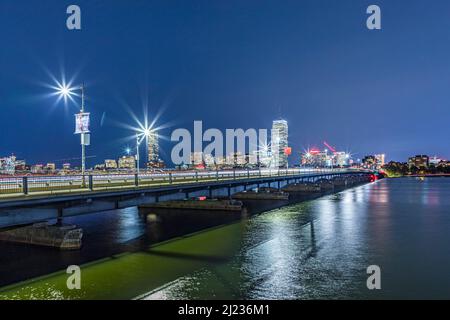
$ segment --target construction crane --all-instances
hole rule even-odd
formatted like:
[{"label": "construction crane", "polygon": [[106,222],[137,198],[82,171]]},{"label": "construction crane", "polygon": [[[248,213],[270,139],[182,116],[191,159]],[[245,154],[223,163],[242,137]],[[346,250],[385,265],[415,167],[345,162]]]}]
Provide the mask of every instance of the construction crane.
[{"label": "construction crane", "polygon": [[334,153],[336,153],[336,149],[330,145],[325,141],[323,143],[328,149]]}]

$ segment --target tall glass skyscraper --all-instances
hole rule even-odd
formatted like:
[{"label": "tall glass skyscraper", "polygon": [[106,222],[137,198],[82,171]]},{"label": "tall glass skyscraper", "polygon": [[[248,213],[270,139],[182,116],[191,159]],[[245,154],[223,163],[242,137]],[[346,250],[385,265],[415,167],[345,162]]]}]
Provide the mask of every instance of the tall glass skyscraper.
[{"label": "tall glass skyscraper", "polygon": [[275,168],[286,168],[288,163],[287,156],[285,153],[285,150],[288,146],[288,125],[286,120],[275,120],[273,122],[271,134],[271,147],[272,159],[271,166]]},{"label": "tall glass skyscraper", "polygon": [[154,164],[158,163],[159,159],[159,138],[157,133],[156,132],[152,132],[148,137],[148,161],[150,164]]}]

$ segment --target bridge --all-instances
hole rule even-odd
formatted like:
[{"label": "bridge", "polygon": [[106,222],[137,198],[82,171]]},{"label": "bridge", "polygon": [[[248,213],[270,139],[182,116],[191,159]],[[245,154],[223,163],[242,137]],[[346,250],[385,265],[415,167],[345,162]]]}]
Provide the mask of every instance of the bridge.
[{"label": "bridge", "polygon": [[182,172],[127,174],[76,175],[4,177],[0,178],[0,227],[11,226],[52,219],[60,219],[65,216],[69,216],[122,208],[148,203],[202,196],[213,197],[230,196],[235,193],[245,190],[264,186],[280,188],[291,183],[315,182],[319,180],[347,176],[366,176],[371,172],[351,169],[287,169],[283,170],[263,169],[257,170],[235,170]]}]

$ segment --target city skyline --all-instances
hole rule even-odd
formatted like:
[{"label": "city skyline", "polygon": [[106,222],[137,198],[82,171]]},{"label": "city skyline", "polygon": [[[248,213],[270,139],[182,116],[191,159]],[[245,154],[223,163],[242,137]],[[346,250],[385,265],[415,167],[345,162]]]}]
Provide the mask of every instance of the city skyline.
[{"label": "city skyline", "polygon": [[[172,7],[159,0],[128,7],[117,1],[97,6],[85,0],[78,3],[83,9],[83,29],[75,32],[65,28],[65,5],[53,0],[41,5],[29,4],[13,4],[7,0],[2,4],[11,11],[0,19],[7,33],[1,35],[6,44],[0,58],[2,73],[0,80],[0,117],[11,120],[3,123],[4,138],[0,142],[1,155],[15,154],[34,163],[79,157],[79,139],[73,136],[73,115],[80,106],[70,102],[65,106],[50,95],[47,85],[54,85],[54,79],[86,84],[86,104],[91,116],[92,137],[87,160],[89,167],[94,164],[92,159],[109,159],[134,142],[123,139],[131,133],[120,124],[134,125],[130,113],[141,115],[143,109],[149,109],[149,118],[164,126],[160,136],[167,137],[172,129],[182,127],[199,118],[209,126],[221,129],[232,128],[266,127],[272,119],[281,116],[291,123],[290,136],[294,153],[327,140],[360,158],[368,154],[385,153],[390,160],[401,161],[416,153],[450,157],[446,139],[450,132],[444,117],[431,116],[424,120],[421,109],[433,115],[445,112],[447,98],[445,87],[450,80],[444,62],[450,50],[447,44],[435,41],[448,28],[445,18],[431,25],[427,19],[406,29],[399,15],[417,21],[423,10],[421,3],[409,6],[406,14],[402,3],[379,2],[386,14],[383,19],[385,28],[378,33],[370,33],[365,26],[365,4],[329,3],[326,10],[342,16],[338,21],[324,12],[322,3],[287,3],[281,6],[251,2],[237,6],[228,4],[207,3],[201,12],[197,12],[194,5],[181,2]],[[121,28],[116,27],[102,14],[103,10],[125,22]],[[161,139],[160,150],[170,150],[171,142]],[[29,22],[16,25],[14,21],[19,16]],[[440,2],[439,12],[450,6],[447,2]],[[255,11],[253,16],[241,15],[246,11]],[[399,37],[409,39],[402,42],[394,41]],[[441,70],[438,76],[432,75],[433,70]],[[163,160],[168,161],[168,154],[161,154]],[[411,51],[412,43],[420,44]],[[437,7],[426,9],[434,13]],[[308,16],[301,13],[307,8]],[[270,15],[275,9],[278,14]]]}]

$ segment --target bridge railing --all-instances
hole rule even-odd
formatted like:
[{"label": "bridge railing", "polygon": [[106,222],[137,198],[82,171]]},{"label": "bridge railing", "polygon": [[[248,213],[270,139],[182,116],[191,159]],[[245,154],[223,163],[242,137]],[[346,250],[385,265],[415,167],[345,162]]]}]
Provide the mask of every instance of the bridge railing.
[{"label": "bridge railing", "polygon": [[19,193],[23,192],[24,188],[23,184],[24,180],[23,178],[19,177],[7,177],[5,178],[1,178],[0,189],[0,195],[4,194],[13,193]]},{"label": "bridge railing", "polygon": [[161,173],[145,172],[141,174],[122,174],[84,175],[35,176],[13,177],[0,177],[0,201],[3,196],[25,195],[29,194],[40,195],[73,192],[83,192],[118,189],[123,188],[133,188],[159,186],[178,184],[195,183],[232,180],[271,177],[335,173],[352,171],[348,169],[300,169],[296,168],[290,169],[272,169],[260,168],[262,169],[244,170],[194,171]]}]

